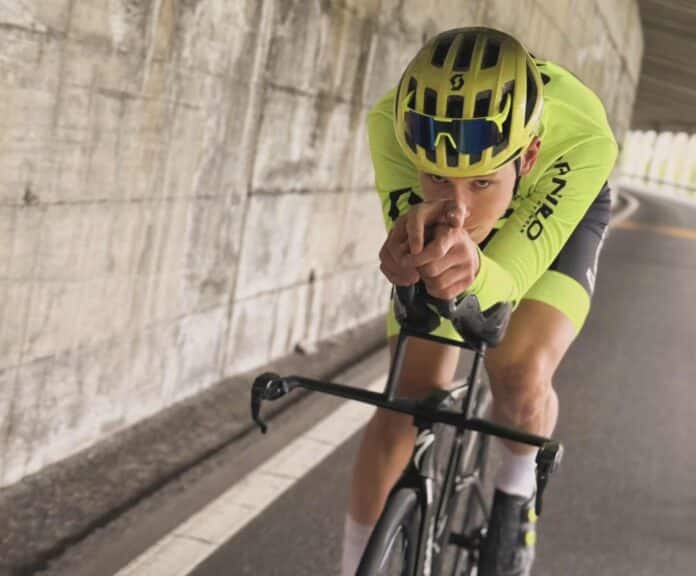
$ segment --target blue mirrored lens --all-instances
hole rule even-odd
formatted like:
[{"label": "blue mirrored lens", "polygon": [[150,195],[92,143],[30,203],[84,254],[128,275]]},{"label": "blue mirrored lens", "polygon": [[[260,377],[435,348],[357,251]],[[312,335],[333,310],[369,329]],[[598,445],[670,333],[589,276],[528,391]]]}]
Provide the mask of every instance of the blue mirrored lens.
[{"label": "blue mirrored lens", "polygon": [[483,150],[499,143],[502,139],[499,131],[495,123],[482,119],[480,120],[474,120],[455,122],[458,130],[455,140],[458,144],[458,149],[461,153],[468,154],[480,154]]},{"label": "blue mirrored lens", "polygon": [[458,120],[448,121],[439,121],[431,117],[408,110],[405,115],[406,128],[413,143],[427,150],[434,149],[438,134],[444,133],[449,134],[457,145],[458,151],[463,154],[481,154],[485,149],[500,143],[502,136],[495,123],[485,119]]},{"label": "blue mirrored lens", "polygon": [[408,131],[414,144],[429,150],[433,148],[436,136],[434,122],[433,118],[412,112],[407,112],[405,118]]}]

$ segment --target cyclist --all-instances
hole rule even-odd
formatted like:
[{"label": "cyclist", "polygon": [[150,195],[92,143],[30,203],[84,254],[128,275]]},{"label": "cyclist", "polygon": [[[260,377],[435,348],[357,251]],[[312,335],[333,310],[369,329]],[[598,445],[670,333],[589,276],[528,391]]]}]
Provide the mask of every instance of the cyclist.
[{"label": "cyclist", "polygon": [[[422,280],[431,295],[448,300],[464,293],[475,294],[483,311],[500,301],[511,301],[515,307],[506,336],[498,347],[489,351],[486,360],[494,401],[491,417],[498,423],[546,436],[552,435],[558,415],[558,397],[551,384],[555,371],[585,321],[594,288],[597,262],[611,210],[607,179],[617,157],[617,146],[600,99],[586,86],[558,64],[532,57],[515,38],[498,30],[478,27],[454,29],[441,33],[424,45],[405,69],[397,87],[386,94],[368,113],[368,133],[377,189],[381,199],[388,236],[380,252],[381,270],[391,283],[405,286]],[[417,433],[410,417],[380,409],[367,425],[355,463],[343,545],[342,574],[353,574],[390,490],[407,463]],[[527,446],[503,441],[501,466],[495,478],[495,491],[488,532],[479,559],[479,576],[530,574],[536,537],[533,499],[535,492],[535,451]],[[413,338],[408,342],[399,394],[421,399],[434,387],[447,387],[453,379],[459,348]],[[391,309],[388,320],[388,334],[393,354],[398,327]],[[459,339],[450,322],[444,320],[434,334]]]}]

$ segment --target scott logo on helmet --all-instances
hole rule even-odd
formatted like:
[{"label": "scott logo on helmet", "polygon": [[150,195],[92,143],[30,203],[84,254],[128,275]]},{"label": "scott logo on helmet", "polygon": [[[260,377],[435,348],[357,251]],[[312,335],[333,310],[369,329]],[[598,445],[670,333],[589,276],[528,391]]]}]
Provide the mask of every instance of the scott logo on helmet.
[{"label": "scott logo on helmet", "polygon": [[464,82],[464,76],[461,74],[454,74],[454,75],[450,77],[450,81],[452,90],[460,90],[463,88]]},{"label": "scott logo on helmet", "polygon": [[544,222],[554,213],[554,209],[559,203],[562,196],[561,192],[565,188],[567,181],[560,176],[564,176],[571,171],[571,166],[560,157],[553,167],[559,170],[559,176],[552,177],[552,181],[556,186],[552,191],[547,194],[543,201],[540,202],[536,210],[525,225],[526,233],[527,237],[533,241],[539,238],[543,232],[544,228]]}]

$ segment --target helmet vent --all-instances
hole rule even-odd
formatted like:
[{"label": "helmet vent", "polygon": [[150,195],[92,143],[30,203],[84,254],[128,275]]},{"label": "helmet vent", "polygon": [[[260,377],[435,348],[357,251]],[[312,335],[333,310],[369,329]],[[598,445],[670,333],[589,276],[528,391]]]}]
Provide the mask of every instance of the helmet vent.
[{"label": "helmet vent", "polygon": [[482,157],[482,154],[473,154],[469,155],[469,164],[472,165],[477,163],[481,161]]},{"label": "helmet vent", "polygon": [[489,41],[486,46],[483,56],[482,60],[481,69],[486,69],[494,67],[498,61],[500,49],[500,44],[496,42]]},{"label": "helmet vent", "polygon": [[408,84],[408,94],[414,94],[413,99],[410,103],[411,107],[415,109],[416,107],[417,93],[417,89],[418,85],[415,77],[411,77]]},{"label": "helmet vent", "polygon": [[480,92],[476,95],[476,99],[474,113],[474,117],[484,117],[488,116],[492,93],[491,89],[484,91]]},{"label": "helmet vent", "polygon": [[[497,155],[507,148],[509,144],[509,139],[512,115],[512,104],[511,109],[502,126],[503,136],[503,141],[494,147],[493,156]],[[514,87],[515,83],[514,80],[506,83],[503,88],[501,95],[501,102],[500,107],[502,111],[506,101],[507,97],[514,98]]]},{"label": "helmet vent", "polygon": [[437,115],[437,92],[430,88],[425,88],[425,97],[423,110],[424,114],[433,116]]},{"label": "helmet vent", "polygon": [[[434,116],[437,114],[437,92],[430,88],[426,88],[424,94],[424,105],[423,110],[424,114]],[[426,150],[426,156],[430,162],[436,162],[436,150],[432,148]]]},{"label": "helmet vent", "polygon": [[446,144],[446,158],[448,167],[457,167],[459,164],[459,152],[454,148],[449,140],[445,140]]},{"label": "helmet vent", "polygon": [[454,65],[453,70],[458,71],[464,71],[469,69],[470,67],[472,57],[476,39],[475,34],[470,36],[466,36],[461,39],[458,49]]},{"label": "helmet vent", "polygon": [[463,96],[453,95],[448,97],[447,103],[447,107],[446,116],[449,118],[462,118],[463,116],[464,100]]},{"label": "helmet vent", "polygon": [[[457,95],[448,96],[446,115],[449,118],[463,118],[464,101],[464,97]],[[447,138],[446,141],[446,155],[447,165],[450,167],[457,167],[459,164],[459,152],[451,143]]]},{"label": "helmet vent", "polygon": [[536,82],[531,68],[529,64],[527,64],[527,95],[526,99],[525,122],[525,126],[527,125],[537,102],[538,94]]},{"label": "helmet vent", "polygon": [[[506,98],[508,94],[513,95],[515,82],[516,81],[512,80],[505,83],[502,90],[501,95],[499,111],[502,112],[504,108],[506,102]],[[511,116],[509,114],[508,118]]]},{"label": "helmet vent", "polygon": [[434,67],[442,68],[447,55],[456,35],[454,34],[447,35],[443,35],[436,47],[434,51],[431,63]]}]

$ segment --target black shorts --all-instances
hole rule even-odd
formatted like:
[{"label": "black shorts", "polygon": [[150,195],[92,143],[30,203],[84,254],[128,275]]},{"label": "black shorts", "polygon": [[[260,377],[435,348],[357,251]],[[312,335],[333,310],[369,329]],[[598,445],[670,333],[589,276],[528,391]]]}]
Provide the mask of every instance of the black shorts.
[{"label": "black shorts", "polygon": [[611,215],[611,204],[610,189],[606,183],[601,191],[563,247],[549,269],[566,275],[572,278],[582,285],[591,298],[594,291],[599,256]]}]

